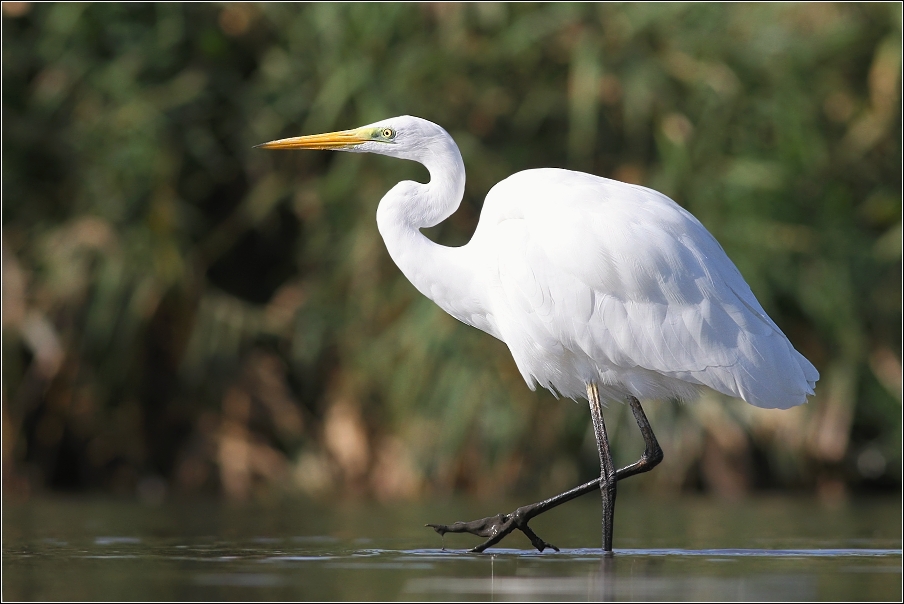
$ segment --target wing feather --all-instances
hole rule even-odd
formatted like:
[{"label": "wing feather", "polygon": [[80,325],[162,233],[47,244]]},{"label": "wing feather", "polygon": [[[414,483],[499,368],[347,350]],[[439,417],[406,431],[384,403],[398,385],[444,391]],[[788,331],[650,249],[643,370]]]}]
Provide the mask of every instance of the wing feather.
[{"label": "wing feather", "polygon": [[498,272],[490,277],[497,285],[493,302],[502,333],[528,383],[554,387],[570,397],[577,386],[567,384],[561,365],[567,361],[585,381],[596,375],[625,375],[638,384],[656,374],[691,384],[700,384],[764,407],[787,407],[804,402],[819,374],[793,347],[766,313],[717,241],[693,216],[665,196],[645,188],[564,170],[535,170],[517,174],[491,190],[476,238],[491,242]]}]

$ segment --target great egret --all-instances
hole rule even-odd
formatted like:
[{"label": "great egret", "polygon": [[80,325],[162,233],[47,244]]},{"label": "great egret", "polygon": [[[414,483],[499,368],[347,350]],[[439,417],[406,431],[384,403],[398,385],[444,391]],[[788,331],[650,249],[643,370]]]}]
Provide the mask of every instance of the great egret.
[{"label": "great egret", "polygon": [[[558,395],[589,400],[601,464],[600,478],[545,501],[519,508],[515,512],[452,525],[430,524],[437,532],[468,532],[488,539],[472,551],[483,551],[516,529],[523,531],[539,551],[553,546],[539,538],[527,524],[534,516],[599,487],[603,506],[603,550],[610,555],[617,480],[652,469],[664,456],[640,405],[639,399],[693,399],[704,386],[764,408],[788,408],[806,402],[820,376],[767,315],[721,246],[694,216],[666,196],[648,188],[563,169],[536,169],[519,172],[495,185],[487,195],[476,231],[468,244],[454,249],[435,244],[419,231],[442,222],[460,206],[465,184],[465,168],[457,145],[442,127],[418,117],[400,116],[351,130],[277,140],[258,146],[267,149],[325,149],[380,154],[420,162],[430,171],[430,182],[400,181],[382,199],[377,210],[377,224],[392,259],[416,288],[452,316],[505,342],[530,389],[540,385]],[[602,402],[628,400],[643,436],[646,450],[639,461],[615,472],[602,413]]]}]

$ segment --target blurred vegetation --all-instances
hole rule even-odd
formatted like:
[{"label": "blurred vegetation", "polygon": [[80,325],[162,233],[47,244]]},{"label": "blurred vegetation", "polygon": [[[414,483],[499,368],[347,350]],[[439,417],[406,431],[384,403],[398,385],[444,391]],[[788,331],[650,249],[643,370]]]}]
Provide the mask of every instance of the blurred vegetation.
[{"label": "blurred vegetation", "polygon": [[[667,456],[662,467],[623,486],[654,491],[689,489],[738,496],[755,489],[809,490],[831,499],[869,490],[899,491],[901,484],[901,4],[310,4],[2,4],[3,480],[5,496],[22,498],[45,490],[107,490],[155,501],[174,493],[217,492],[236,499],[278,489],[319,496],[352,495],[388,499],[447,494],[553,493],[599,473],[587,408],[527,390],[503,343],[453,320],[417,293],[392,263],[375,228],[374,212],[381,195],[402,178],[427,178],[421,166],[388,158],[324,152],[272,153],[251,148],[273,138],[348,128],[399,114],[419,115],[443,125],[460,143],[469,178],[462,208],[428,235],[450,246],[468,241],[489,187],[515,171],[540,166],[567,167],[654,187],[691,210],[721,242],[772,317],[823,375],[809,404],[786,412],[762,410],[711,393],[695,404],[649,403],[647,409]],[[623,404],[607,411],[618,463],[632,462],[642,450],[641,438]]]}]

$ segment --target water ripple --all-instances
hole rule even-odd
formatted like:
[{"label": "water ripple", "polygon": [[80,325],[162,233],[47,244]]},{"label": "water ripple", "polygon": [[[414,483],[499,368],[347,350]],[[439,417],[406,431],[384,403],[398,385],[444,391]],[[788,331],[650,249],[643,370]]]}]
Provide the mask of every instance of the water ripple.
[{"label": "water ripple", "polygon": [[[539,552],[535,550],[498,548],[486,553],[475,553],[468,550],[430,549],[397,550],[381,549],[370,549],[347,552],[340,554],[334,552],[301,556],[295,555],[282,555],[268,556],[265,561],[308,561],[346,559],[355,559],[380,556],[410,556],[412,561],[445,560],[455,559],[460,560],[485,559],[496,556],[513,556],[522,558],[555,559],[567,559],[571,561],[578,559],[594,560],[602,557],[602,550],[593,548],[563,549],[559,552]],[[833,548],[829,549],[704,549],[698,550],[660,548],[656,549],[614,549],[616,557],[640,556],[649,557],[698,557],[722,559],[742,557],[778,558],[801,557],[832,558],[902,556],[902,549]]]}]

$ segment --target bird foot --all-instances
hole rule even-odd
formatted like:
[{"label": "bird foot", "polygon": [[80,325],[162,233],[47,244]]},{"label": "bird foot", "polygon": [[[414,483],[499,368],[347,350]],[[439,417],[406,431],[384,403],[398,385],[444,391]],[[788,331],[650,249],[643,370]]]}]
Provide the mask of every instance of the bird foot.
[{"label": "bird foot", "polygon": [[510,514],[501,514],[469,522],[456,522],[450,525],[428,523],[424,525],[432,528],[443,537],[447,533],[469,533],[481,537],[488,538],[485,542],[471,549],[471,552],[479,553],[495,545],[514,530],[521,530],[530,540],[533,546],[542,553],[547,547],[559,552],[559,548],[543,540],[528,526],[528,522],[535,514],[530,513],[534,506],[525,506]]}]

